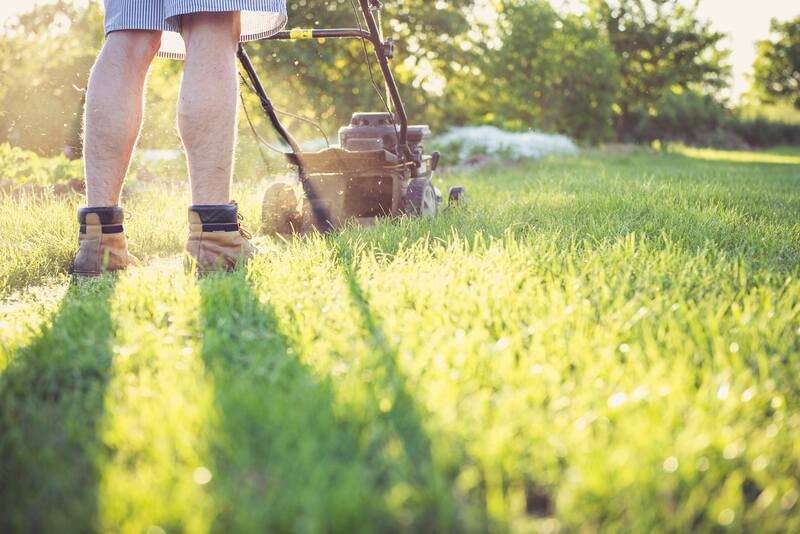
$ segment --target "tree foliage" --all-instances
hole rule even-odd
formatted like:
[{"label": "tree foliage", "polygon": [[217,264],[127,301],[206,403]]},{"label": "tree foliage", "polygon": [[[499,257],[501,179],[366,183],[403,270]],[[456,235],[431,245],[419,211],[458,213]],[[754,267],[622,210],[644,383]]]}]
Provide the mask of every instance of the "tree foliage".
[{"label": "tree foliage", "polygon": [[602,140],[608,131],[617,83],[615,57],[605,38],[584,19],[576,15],[560,15],[545,0],[504,0],[495,33],[500,46],[492,46],[492,40],[484,38],[476,44],[482,72],[467,87],[484,87],[478,94],[484,118],[515,130],[535,128],[564,133],[580,139],[592,141]]},{"label": "tree foliage", "polygon": [[719,46],[724,34],[712,31],[708,22],[699,20],[697,13],[698,0],[688,4],[683,0],[592,0],[591,15],[605,30],[618,58],[620,89],[617,99],[617,139],[621,138],[637,125],[630,122],[638,114],[657,114],[656,104],[671,88],[708,94],[726,86],[730,68],[725,63],[728,53]]},{"label": "tree foliage", "polygon": [[760,41],[757,43],[758,56],[754,64],[754,80],[756,88],[766,101],[781,100],[790,100],[796,109],[800,109],[800,16],[792,20],[783,23],[773,19],[770,28],[774,38]]},{"label": "tree foliage", "polygon": [[[382,77],[371,48],[367,47],[367,54],[372,64],[372,74],[381,91],[373,88],[362,44],[354,40],[329,40],[325,42],[310,41],[288,42],[261,41],[249,44],[248,49],[260,72],[264,72],[268,87],[277,105],[320,119],[329,128],[345,124],[355,110],[380,111],[385,109],[380,96],[384,94]],[[382,20],[385,36],[396,39],[396,58],[391,65],[402,90],[404,102],[412,118],[437,119],[437,93],[425,90],[432,82],[446,80],[449,65],[459,55],[458,40],[469,28],[466,16],[475,0],[452,0],[432,2],[428,0],[384,1]],[[289,21],[292,27],[328,28],[336,27],[353,28],[360,20],[360,8],[355,11],[351,0],[305,0],[300,8],[290,3]]]},{"label": "tree foliage", "polygon": [[[556,9],[545,0],[386,0],[382,13],[385,38],[394,37],[397,47],[392,65],[411,121],[431,124],[436,132],[461,124],[491,124],[513,130],[540,130],[563,133],[589,143],[615,138],[633,141],[678,138],[693,142],[712,135],[727,113],[719,94],[727,82],[726,52],[719,47],[722,37],[697,16],[697,0],[583,0],[580,14]],[[83,98],[89,71],[103,40],[100,0],[60,1],[32,8],[0,33],[0,141],[50,154],[61,152],[66,145],[79,147]],[[277,107],[318,120],[330,136],[356,112],[384,110],[382,77],[371,49],[366,47],[377,89],[373,86],[362,43],[355,40],[259,41],[245,45]],[[761,43],[756,75],[766,99],[789,98],[800,108],[798,64],[798,21],[772,25],[777,38]],[[178,146],[174,119],[182,62],[157,59],[149,73],[146,116],[140,146],[158,148]],[[355,27],[360,18],[356,0],[301,0],[288,2],[290,27],[322,28]],[[287,126],[303,140],[321,137],[305,122],[287,118]],[[268,135],[270,130],[258,108],[257,100],[244,92],[255,125]]]},{"label": "tree foliage", "polygon": [[5,34],[0,33],[0,77],[4,81],[0,85],[0,140],[10,140],[16,145],[28,147],[44,153],[60,152],[66,146],[80,146],[79,138],[84,90],[90,70],[102,40],[102,14],[96,2],[85,6],[77,6],[67,0],[61,0],[53,4],[40,5],[21,15],[7,29]]},{"label": "tree foliage", "polygon": [[[83,97],[90,69],[103,41],[102,13],[98,0],[90,0],[87,7],[63,0],[52,4],[37,6],[11,24],[7,32],[0,35],[0,66],[3,82],[0,88],[0,139],[44,153],[59,153],[65,145],[79,146]],[[324,42],[308,41],[290,42],[261,41],[247,44],[247,48],[276,104],[284,109],[318,119],[329,131],[347,123],[352,112],[358,110],[380,111],[384,106],[371,82],[362,47],[358,41],[330,41]],[[457,54],[457,36],[469,30],[465,15],[474,0],[452,0],[433,3],[425,0],[393,1],[385,2],[383,25],[387,35],[397,39],[397,57],[393,66],[411,116],[436,119],[435,95],[422,88],[432,79],[444,80],[443,71]],[[152,147],[176,145],[174,107],[180,81],[181,61],[155,60],[148,81],[148,103],[141,143]],[[305,0],[300,3],[289,3],[290,27],[356,27],[357,20],[350,0]],[[382,80],[372,50],[367,49],[376,82],[381,86]],[[263,123],[255,100],[250,98],[251,115],[257,123]],[[303,128],[304,124],[289,120],[289,125],[295,129]],[[306,128],[303,135],[319,135]]]}]

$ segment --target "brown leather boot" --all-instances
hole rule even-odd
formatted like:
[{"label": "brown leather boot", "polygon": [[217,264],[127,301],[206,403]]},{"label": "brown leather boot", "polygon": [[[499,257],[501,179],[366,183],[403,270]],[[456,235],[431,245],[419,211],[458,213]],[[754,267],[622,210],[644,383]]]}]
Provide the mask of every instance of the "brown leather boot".
[{"label": "brown leather boot", "polygon": [[258,252],[250,242],[252,235],[240,226],[241,217],[235,202],[226,205],[200,205],[190,206],[188,211],[190,231],[186,249],[190,260],[186,268],[190,268],[196,264],[196,271],[198,275],[216,272],[233,270],[237,265],[244,264]]},{"label": "brown leather boot", "polygon": [[79,241],[79,247],[74,264],[74,274],[80,276],[97,276],[105,272],[111,272],[124,269],[129,265],[137,263],[137,259],[128,253],[126,238],[123,228],[124,213],[122,207],[103,207],[99,208],[82,208],[78,210],[78,218],[80,226]]}]

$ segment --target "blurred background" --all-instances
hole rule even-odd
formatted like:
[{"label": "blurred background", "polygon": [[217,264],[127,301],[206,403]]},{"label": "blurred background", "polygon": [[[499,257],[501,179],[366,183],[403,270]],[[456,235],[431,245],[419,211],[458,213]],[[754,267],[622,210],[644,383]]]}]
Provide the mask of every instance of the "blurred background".
[{"label": "blurred background", "polygon": [[[800,4],[795,0],[762,0],[758,2],[719,0],[386,0],[383,22],[386,33],[399,41],[394,68],[413,121],[430,123],[436,133],[462,125],[492,125],[510,131],[535,131],[566,134],[580,144],[677,142],[720,148],[757,148],[800,143]],[[88,74],[103,41],[103,7],[97,0],[25,1],[4,0],[0,7],[0,142],[48,156],[63,154],[77,159],[81,152],[81,114]],[[276,105],[318,120],[332,137],[354,110],[379,110],[383,108],[370,82],[359,42],[261,42],[247,45]],[[183,63],[158,58],[152,67],[148,84],[146,120],[139,145],[149,149],[179,149],[175,126],[175,104]],[[350,0],[288,0],[289,27],[352,27],[356,24]],[[265,136],[271,136],[251,95],[246,96],[252,116]],[[289,123],[305,139],[321,137],[305,124]],[[242,119],[242,152],[255,145]]]}]

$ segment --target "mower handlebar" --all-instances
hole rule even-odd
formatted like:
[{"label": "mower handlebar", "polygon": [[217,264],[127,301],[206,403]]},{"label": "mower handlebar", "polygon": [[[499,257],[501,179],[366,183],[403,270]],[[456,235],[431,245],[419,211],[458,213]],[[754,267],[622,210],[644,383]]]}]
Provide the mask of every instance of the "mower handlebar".
[{"label": "mower handlebar", "polygon": [[277,32],[266,40],[292,40],[315,39],[342,38],[353,38],[362,39],[373,42],[373,37],[369,32],[359,29],[350,28],[346,29],[295,29]]}]

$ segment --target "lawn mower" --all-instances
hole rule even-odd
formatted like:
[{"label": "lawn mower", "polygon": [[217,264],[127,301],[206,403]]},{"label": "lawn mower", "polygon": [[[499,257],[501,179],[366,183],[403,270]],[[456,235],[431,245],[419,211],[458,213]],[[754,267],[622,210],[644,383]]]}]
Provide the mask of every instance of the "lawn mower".
[{"label": "lawn mower", "polygon": [[[268,234],[290,234],[317,230],[323,233],[338,228],[354,220],[362,224],[370,224],[377,217],[433,217],[444,200],[431,180],[439,161],[440,153],[425,154],[423,143],[431,134],[428,125],[410,125],[388,61],[394,57],[394,41],[390,38],[384,42],[380,25],[381,0],[358,0],[366,26],[364,30],[355,3],[351,0],[358,27],[354,29],[295,29],[276,33],[269,40],[328,39],[361,39],[370,76],[385,108],[383,112],[355,112],[349,125],[339,130],[339,144],[314,152],[303,151],[278,118],[278,113],[309,120],[277,109],[270,100],[243,45],[239,46],[237,55],[247,77],[242,76],[243,82],[258,96],[263,110],[276,132],[292,151],[283,153],[291,167],[297,170],[297,187],[289,182],[274,182],[265,193],[262,208],[262,230]],[[372,46],[385,81],[388,98],[384,98],[375,82],[366,43]],[[448,197],[449,206],[465,206],[467,199],[464,187],[451,187]],[[247,114],[254,135],[259,137]]]}]

